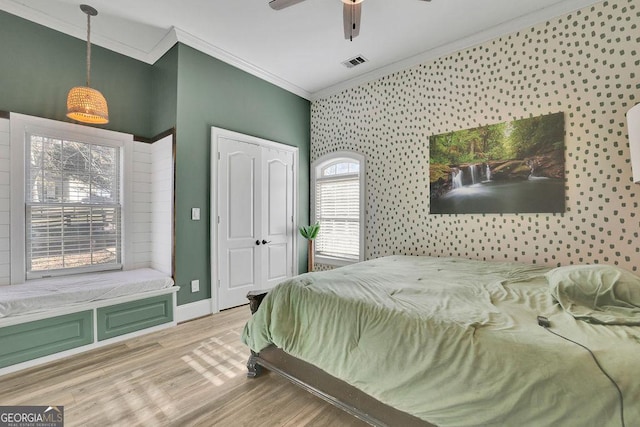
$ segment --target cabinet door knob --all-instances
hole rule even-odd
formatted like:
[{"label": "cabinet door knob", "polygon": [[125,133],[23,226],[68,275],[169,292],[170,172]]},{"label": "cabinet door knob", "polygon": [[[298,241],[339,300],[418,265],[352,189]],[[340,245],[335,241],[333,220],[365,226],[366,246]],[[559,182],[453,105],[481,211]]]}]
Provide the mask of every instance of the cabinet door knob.
[{"label": "cabinet door knob", "polygon": [[260,240],[256,240],[255,244],[258,245],[260,245]]}]

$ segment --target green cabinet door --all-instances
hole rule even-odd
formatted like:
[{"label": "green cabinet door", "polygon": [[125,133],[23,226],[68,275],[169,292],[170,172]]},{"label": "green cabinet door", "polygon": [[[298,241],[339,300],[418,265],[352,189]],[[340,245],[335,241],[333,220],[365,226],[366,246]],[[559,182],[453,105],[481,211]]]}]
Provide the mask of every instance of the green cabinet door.
[{"label": "green cabinet door", "polygon": [[92,310],[64,315],[0,328],[0,368],[12,365],[85,345],[93,343],[93,321]]},{"label": "green cabinet door", "polygon": [[173,321],[173,305],[172,300],[173,294],[168,294],[155,297],[120,304],[111,306],[103,307],[97,309],[97,332],[99,341],[166,323]]}]

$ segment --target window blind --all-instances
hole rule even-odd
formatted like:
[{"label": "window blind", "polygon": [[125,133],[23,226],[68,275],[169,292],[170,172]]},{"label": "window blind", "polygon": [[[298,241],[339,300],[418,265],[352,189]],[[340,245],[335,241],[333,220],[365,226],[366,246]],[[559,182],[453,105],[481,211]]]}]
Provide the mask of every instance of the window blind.
[{"label": "window blind", "polygon": [[26,198],[25,203],[27,276],[34,273],[52,270],[91,270],[121,267],[121,213],[120,190],[120,150],[116,147],[60,139],[39,135],[27,135],[28,155],[26,167]]},{"label": "window blind", "polygon": [[316,218],[320,225],[320,232],[316,240],[315,245],[317,255],[341,258],[358,261],[360,240],[359,231],[360,202],[359,187],[359,175],[352,175],[347,177],[333,178],[318,178],[316,182]]}]

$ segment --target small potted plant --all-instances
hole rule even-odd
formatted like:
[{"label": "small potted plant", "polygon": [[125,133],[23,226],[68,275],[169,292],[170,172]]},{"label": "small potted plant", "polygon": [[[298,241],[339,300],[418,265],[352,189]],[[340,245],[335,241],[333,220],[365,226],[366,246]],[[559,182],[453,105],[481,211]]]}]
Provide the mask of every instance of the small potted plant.
[{"label": "small potted plant", "polygon": [[308,240],[308,272],[312,272],[314,267],[314,245],[313,240],[316,238],[320,228],[318,221],[314,225],[302,226],[299,229],[300,233],[304,238]]}]

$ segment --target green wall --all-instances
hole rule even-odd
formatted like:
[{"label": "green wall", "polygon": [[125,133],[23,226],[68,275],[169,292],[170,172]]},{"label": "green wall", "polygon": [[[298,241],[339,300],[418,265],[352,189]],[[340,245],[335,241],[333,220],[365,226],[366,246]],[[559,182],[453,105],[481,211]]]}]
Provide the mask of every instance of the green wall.
[{"label": "green wall", "polygon": [[157,135],[176,126],[177,116],[178,49],[178,45],[176,45],[166,53],[153,66],[151,89],[152,108],[151,127],[152,135]]},{"label": "green wall", "polygon": [[[185,45],[179,44],[176,173],[176,276],[176,283],[182,287],[177,297],[180,304],[210,297],[210,230],[208,220],[210,213],[210,127],[214,126],[299,147],[299,191],[298,220],[302,225],[309,222],[309,180],[310,102]],[[299,271],[306,271],[306,246],[303,241],[299,241]],[[203,221],[190,221],[191,207],[200,207]],[[191,293],[189,284],[192,279],[200,279],[200,293]]]},{"label": "green wall", "polygon": [[[66,99],[69,88],[86,85],[86,42],[0,11],[0,110],[20,113],[70,122],[66,117]],[[150,99],[153,66],[93,45],[92,49],[91,86],[102,92],[108,102],[111,123],[101,127],[123,132],[147,136],[151,134],[152,104]]]},{"label": "green wall", "polygon": [[[175,279],[180,288],[178,303],[183,304],[211,297],[210,286],[209,212],[210,176],[210,126],[216,126],[299,147],[299,223],[307,224],[309,216],[308,172],[310,133],[310,102],[267,82],[182,44],[177,44],[152,66],[96,46],[92,46],[92,85],[106,96],[110,111],[110,122],[105,128],[150,138],[172,127],[177,128],[176,157]],[[0,100],[0,110],[66,121],[66,94],[71,87],[85,84],[86,42],[0,11]],[[299,269],[306,272],[306,244],[299,239]],[[190,221],[191,207],[200,207],[202,221]],[[200,293],[191,293],[189,284],[192,279],[200,279]]]}]

